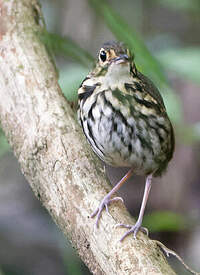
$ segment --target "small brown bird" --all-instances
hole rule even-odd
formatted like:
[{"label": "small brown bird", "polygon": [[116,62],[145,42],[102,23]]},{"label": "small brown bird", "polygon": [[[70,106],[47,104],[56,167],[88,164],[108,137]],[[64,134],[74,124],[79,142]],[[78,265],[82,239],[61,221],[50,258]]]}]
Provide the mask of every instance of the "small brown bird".
[{"label": "small brown bird", "polygon": [[144,194],[138,219],[135,225],[131,226],[122,224],[118,225],[130,229],[122,236],[121,241],[132,232],[135,239],[139,229],[147,233],[147,229],[142,227],[142,223],[144,212],[152,182],[152,177],[160,176],[165,170],[172,157],[174,149],[174,138],[173,129],[169,119],[160,93],[151,81],[137,70],[135,65],[133,56],[129,50],[121,42],[107,42],[101,48],[98,56],[98,60],[95,67],[83,81],[78,91],[79,104],[78,113],[79,120],[85,135],[93,150],[98,156],[102,160],[109,165],[117,167],[131,167],[128,172],[103,199],[99,206],[90,217],[97,216],[96,225],[97,227],[104,207],[108,213],[108,206],[111,202],[122,199],[118,197],[111,198],[114,193],[130,178],[133,173],[140,175],[144,175],[146,179]]}]

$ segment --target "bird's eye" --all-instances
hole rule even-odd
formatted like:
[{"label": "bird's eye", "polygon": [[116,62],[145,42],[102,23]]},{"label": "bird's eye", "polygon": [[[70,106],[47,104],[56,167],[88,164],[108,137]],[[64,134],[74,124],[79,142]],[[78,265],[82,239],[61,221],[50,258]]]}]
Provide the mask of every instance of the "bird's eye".
[{"label": "bird's eye", "polygon": [[102,62],[105,62],[107,57],[106,53],[103,49],[100,53],[100,58]]}]

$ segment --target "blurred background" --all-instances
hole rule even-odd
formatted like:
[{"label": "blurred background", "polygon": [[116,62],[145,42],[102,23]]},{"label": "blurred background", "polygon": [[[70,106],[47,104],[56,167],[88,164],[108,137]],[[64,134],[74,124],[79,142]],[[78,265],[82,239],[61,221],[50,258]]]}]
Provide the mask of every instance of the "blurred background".
[{"label": "blurred background", "polygon": [[[161,178],[155,179],[152,188],[148,202],[144,220],[144,225],[148,227],[150,232],[150,238],[159,240],[182,256],[188,265],[199,271],[200,267],[200,142],[200,0],[111,0],[107,1],[89,0],[40,0],[48,32],[44,32],[40,37],[55,60],[59,75],[59,81],[65,95],[69,101],[76,102],[78,87],[91,68],[98,51],[104,41],[116,39],[124,41],[134,51],[136,64],[140,71],[149,76],[160,90],[169,114],[174,126],[176,138],[176,148],[174,156],[165,175]],[[77,256],[70,244],[66,241],[45,210],[34,196],[28,184],[21,173],[20,168],[7,143],[0,129],[0,275],[40,275],[44,274],[71,275],[86,275],[90,273]],[[124,199],[126,205],[133,216],[137,217],[139,210],[144,188],[144,178],[135,176],[122,188],[120,193]],[[107,166],[107,174],[114,185],[126,171],[122,169],[114,169]],[[189,274],[176,259],[170,257],[169,262],[178,274]]]}]

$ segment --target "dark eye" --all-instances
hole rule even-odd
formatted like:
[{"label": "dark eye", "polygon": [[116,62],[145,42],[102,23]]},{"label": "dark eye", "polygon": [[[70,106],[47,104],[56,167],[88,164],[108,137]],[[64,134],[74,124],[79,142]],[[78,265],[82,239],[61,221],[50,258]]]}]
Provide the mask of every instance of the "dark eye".
[{"label": "dark eye", "polygon": [[102,62],[105,62],[106,60],[106,56],[107,58],[106,53],[104,50],[100,52],[100,58]]}]

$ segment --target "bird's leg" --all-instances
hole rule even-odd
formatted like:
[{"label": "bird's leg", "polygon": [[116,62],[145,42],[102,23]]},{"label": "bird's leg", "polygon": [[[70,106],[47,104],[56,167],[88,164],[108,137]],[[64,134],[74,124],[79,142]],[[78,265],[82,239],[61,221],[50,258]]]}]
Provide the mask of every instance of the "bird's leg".
[{"label": "bird's leg", "polygon": [[109,215],[108,205],[112,202],[114,201],[121,200],[123,203],[123,199],[120,197],[116,197],[111,199],[111,197],[127,180],[131,177],[133,173],[133,169],[130,169],[127,173],[113,188],[103,199],[100,204],[98,208],[92,213],[91,218],[95,217],[97,214],[96,223],[95,221],[95,226],[98,227],[99,222],[101,215],[101,214],[104,208],[104,206],[106,210]]},{"label": "bird's leg", "polygon": [[132,226],[124,224],[119,224],[115,226],[118,227],[124,227],[129,229],[122,237],[120,240],[121,241],[123,241],[125,237],[132,233],[133,233],[134,239],[136,239],[137,234],[139,230],[140,230],[147,234],[148,236],[148,232],[147,228],[142,227],[142,222],[146,205],[148,198],[151,187],[152,177],[152,175],[148,175],[146,179],[145,188],[142,202],[138,219],[135,225]]}]

